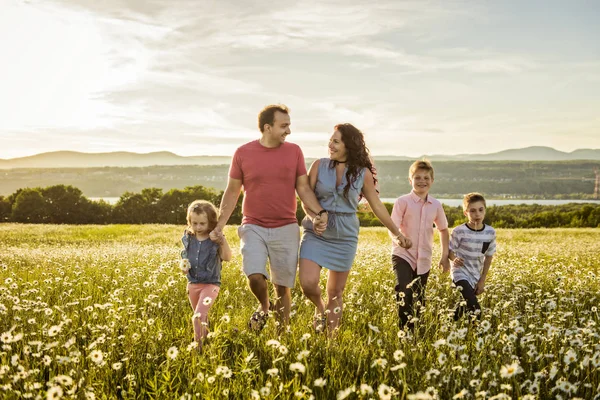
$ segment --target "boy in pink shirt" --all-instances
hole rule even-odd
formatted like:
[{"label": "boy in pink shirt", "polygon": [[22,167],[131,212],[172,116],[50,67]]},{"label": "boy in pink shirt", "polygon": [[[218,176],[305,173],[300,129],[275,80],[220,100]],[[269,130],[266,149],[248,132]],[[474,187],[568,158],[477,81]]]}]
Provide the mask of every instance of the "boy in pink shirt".
[{"label": "boy in pink shirt", "polygon": [[432,265],[433,227],[434,222],[440,234],[442,256],[439,265],[444,272],[448,272],[450,268],[448,257],[449,237],[447,220],[441,203],[428,194],[434,179],[434,171],[430,162],[424,160],[414,162],[409,169],[409,181],[413,189],[410,193],[399,197],[394,204],[391,217],[404,236],[410,239],[412,247],[406,249],[399,246],[395,243],[392,244],[392,262],[396,278],[396,284],[395,288],[398,307],[399,323],[400,328],[407,326],[412,330],[414,326],[413,315],[418,316],[421,307],[425,305],[425,289],[429,273]]}]

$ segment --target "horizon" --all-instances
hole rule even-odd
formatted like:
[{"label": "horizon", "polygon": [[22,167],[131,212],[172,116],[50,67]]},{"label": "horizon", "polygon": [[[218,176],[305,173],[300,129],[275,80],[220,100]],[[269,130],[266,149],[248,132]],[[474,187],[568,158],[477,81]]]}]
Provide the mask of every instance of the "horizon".
[{"label": "horizon", "polygon": [[[119,153],[130,153],[138,155],[147,155],[159,153],[168,153],[180,157],[230,157],[233,155],[209,155],[205,154],[191,155],[183,155],[170,151],[164,150],[160,150],[140,153],[135,151],[122,150],[118,150],[103,152],[91,152],[72,150],[53,150],[51,151],[16,157],[10,158],[0,158],[0,160],[8,161],[20,158],[32,157],[44,154],[48,154],[68,152],[83,154],[93,155]],[[595,151],[600,149],[588,148],[579,148],[566,153],[562,151],[551,147],[537,145],[539,146],[531,146],[520,148],[509,148],[490,153],[468,153],[446,154],[442,153],[434,154],[424,154],[416,156],[408,155],[376,154],[372,154],[373,157],[399,157],[416,158],[430,156],[446,156],[450,157],[454,156],[471,155],[490,155],[503,152],[511,151],[528,150],[534,148],[538,148],[557,151],[569,154],[576,151],[587,150]],[[318,158],[318,156],[305,155],[305,158]]]},{"label": "horizon", "polygon": [[9,111],[0,121],[0,159],[11,159],[58,151],[101,153],[121,151],[143,153],[166,151],[185,157],[207,154],[230,157],[237,146],[260,137],[255,116],[265,104],[282,103],[290,107],[292,134],[288,140],[301,146],[307,158],[327,156],[326,146],[334,124],[349,121],[364,132],[367,145],[374,156],[420,157],[424,155],[487,154],[540,145],[564,152],[600,148],[600,95],[600,28],[595,18],[600,12],[600,3],[568,3],[557,0],[520,3],[516,0],[489,3],[433,0],[429,2],[385,0],[368,5],[352,0],[340,4],[337,0],[267,3],[262,7],[237,1],[215,3],[158,0],[151,3],[114,0],[107,2],[64,0],[10,0],[0,5],[0,51],[8,62],[0,65],[0,107]]}]

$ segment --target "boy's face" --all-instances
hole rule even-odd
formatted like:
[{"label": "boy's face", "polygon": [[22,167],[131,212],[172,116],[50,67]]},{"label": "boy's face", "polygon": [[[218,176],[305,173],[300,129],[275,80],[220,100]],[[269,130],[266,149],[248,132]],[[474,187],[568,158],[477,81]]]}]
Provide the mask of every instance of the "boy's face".
[{"label": "boy's face", "polygon": [[425,170],[421,169],[417,169],[409,180],[414,192],[418,195],[426,195],[430,189],[433,182],[434,181],[431,175],[430,171]]},{"label": "boy's face", "polygon": [[485,204],[481,201],[477,201],[469,204],[465,211],[464,209],[464,214],[468,219],[471,224],[478,225],[482,224],[485,217],[486,211]]}]

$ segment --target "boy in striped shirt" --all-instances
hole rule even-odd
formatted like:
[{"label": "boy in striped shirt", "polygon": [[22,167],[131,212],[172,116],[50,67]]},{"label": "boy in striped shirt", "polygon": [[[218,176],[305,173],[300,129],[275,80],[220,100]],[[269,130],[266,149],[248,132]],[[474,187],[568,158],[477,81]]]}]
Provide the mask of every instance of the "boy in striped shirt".
[{"label": "boy in striped shirt", "polygon": [[474,313],[479,320],[481,308],[476,296],[484,292],[485,281],[496,249],[496,232],[491,226],[484,224],[486,209],[486,203],[484,197],[478,193],[469,193],[463,197],[463,214],[468,217],[468,222],[457,227],[452,232],[449,247],[449,258],[452,262],[451,275],[454,284],[461,289],[461,293],[466,303],[461,302],[455,311],[454,320],[458,320],[465,312]]}]

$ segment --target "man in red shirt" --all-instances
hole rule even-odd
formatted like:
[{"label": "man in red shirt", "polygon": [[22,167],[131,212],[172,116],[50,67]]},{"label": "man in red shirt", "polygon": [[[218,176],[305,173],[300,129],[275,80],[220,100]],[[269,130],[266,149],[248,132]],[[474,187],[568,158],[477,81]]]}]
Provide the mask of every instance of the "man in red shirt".
[{"label": "man in red shirt", "polygon": [[[300,232],[296,217],[296,192],[304,204],[317,215],[314,222],[323,229],[327,222],[327,212],[322,208],[310,187],[303,154],[298,145],[284,141],[291,132],[289,110],[285,105],[268,105],[258,114],[258,125],[262,134],[261,138],[243,145],[236,150],[230,166],[228,183],[221,202],[219,219],[215,230],[220,231],[225,226],[235,208],[242,186],[244,191],[242,224],[238,229],[243,260],[243,270],[248,279],[250,289],[260,303],[260,309],[253,314],[249,322],[249,328],[259,332],[265,325],[270,308],[267,279],[271,279],[276,291],[276,298],[273,305],[281,327],[288,326],[291,306],[291,289],[294,285],[297,267]],[[266,267],[268,259],[270,266],[270,274]]]}]

